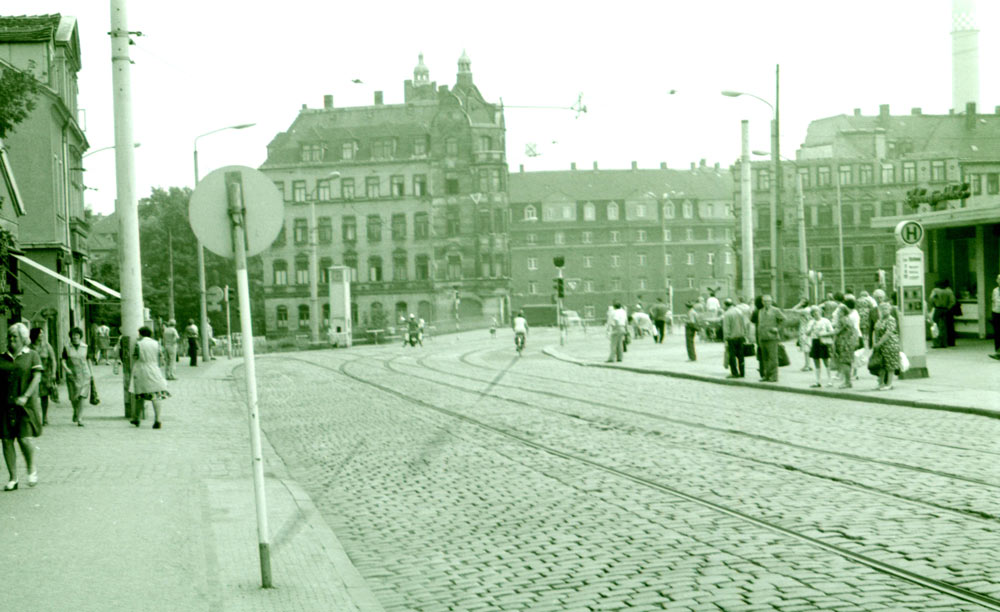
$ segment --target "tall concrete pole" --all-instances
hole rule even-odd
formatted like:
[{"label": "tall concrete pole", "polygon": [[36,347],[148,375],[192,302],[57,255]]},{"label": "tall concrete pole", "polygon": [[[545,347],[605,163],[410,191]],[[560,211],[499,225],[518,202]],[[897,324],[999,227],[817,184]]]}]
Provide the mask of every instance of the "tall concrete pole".
[{"label": "tall concrete pole", "polygon": [[[143,322],[143,303],[137,201],[135,183],[134,150],[131,105],[131,90],[129,46],[130,40],[126,15],[126,0],[111,0],[111,27],[114,123],[116,166],[116,200],[115,209],[119,224],[119,247],[122,335],[129,338],[127,352],[130,356],[139,329]],[[130,373],[127,368],[124,378],[127,382]],[[129,367],[129,359],[123,362]]]},{"label": "tall concrete pole", "polygon": [[[196,246],[198,273],[199,289],[199,310],[200,316],[199,329],[202,346],[202,357],[203,361],[210,359],[208,329],[205,270],[204,249],[201,241],[196,239]],[[193,158],[194,166],[195,188],[197,188],[199,180],[197,140],[197,136],[194,143]]]},{"label": "tall concrete pole", "polygon": [[840,292],[844,292],[846,287],[845,276],[843,233],[842,204],[842,197],[839,171],[836,178],[837,182],[837,207],[836,211],[837,217],[838,242],[839,248],[840,284]]},{"label": "tall concrete pole", "polygon": [[310,342],[313,346],[319,344],[320,317],[318,293],[318,257],[317,250],[318,234],[315,197],[319,197],[317,192],[310,200],[309,245],[309,278],[310,300]]},{"label": "tall concrete pole", "polygon": [[753,250],[752,188],[751,179],[751,170],[748,120],[742,120],[741,124],[742,140],[741,171],[741,196],[742,270],[744,298],[751,304],[755,296],[754,277]]},{"label": "tall concrete pole", "polygon": [[175,304],[174,281],[174,272],[172,250],[172,232],[168,229],[168,264],[169,268],[168,289],[168,320],[175,320]]},{"label": "tall concrete pole", "polygon": [[775,304],[781,306],[783,273],[782,241],[780,235],[783,224],[782,198],[783,178],[780,162],[780,65],[776,65],[776,73],[772,145],[773,186],[771,208],[771,252],[772,294]]},{"label": "tall concrete pole", "polygon": [[801,282],[802,293],[799,297],[809,298],[809,278],[807,252],[805,218],[804,199],[804,194],[802,180],[802,175],[796,172],[796,183],[798,199],[797,206],[798,237],[799,247],[799,271]]}]

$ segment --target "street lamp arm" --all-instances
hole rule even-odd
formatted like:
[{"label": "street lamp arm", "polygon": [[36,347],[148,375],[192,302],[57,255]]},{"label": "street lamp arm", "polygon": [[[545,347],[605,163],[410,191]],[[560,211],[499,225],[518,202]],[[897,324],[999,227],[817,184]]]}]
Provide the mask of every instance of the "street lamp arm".
[{"label": "street lamp arm", "polygon": [[775,108],[773,104],[769,101],[755,94],[744,92],[735,91],[729,90],[725,90],[720,93],[724,96],[731,97],[747,96],[752,97],[766,104],[772,110],[772,114],[776,114]]},{"label": "street lamp arm", "polygon": [[254,123],[244,123],[246,124],[241,124],[219,128],[199,135],[194,138],[194,147],[197,148],[197,142],[200,138],[223,131],[232,129],[235,130],[248,128],[257,125]]}]

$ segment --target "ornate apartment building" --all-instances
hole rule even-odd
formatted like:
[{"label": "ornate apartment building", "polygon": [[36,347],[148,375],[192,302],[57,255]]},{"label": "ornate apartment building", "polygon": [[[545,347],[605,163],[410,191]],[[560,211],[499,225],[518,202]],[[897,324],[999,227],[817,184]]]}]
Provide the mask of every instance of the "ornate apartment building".
[{"label": "ornate apartment building", "polygon": [[645,307],[660,297],[673,299],[674,312],[682,312],[684,302],[714,289],[720,296],[733,295],[735,276],[734,236],[735,222],[732,212],[732,181],[729,171],[701,164],[688,170],[640,169],[633,162],[631,170],[577,170],[538,172],[521,172],[510,174],[511,215],[511,250],[513,306],[551,303],[554,294],[553,279],[558,275],[552,258],[564,257],[564,307],[591,319],[602,319],[609,304],[618,299],[631,306],[640,301]]},{"label": "ornate apartment building", "polygon": [[[502,106],[486,101],[473,81],[470,59],[463,53],[458,62],[457,83],[451,88],[431,82],[421,54],[412,80],[405,80],[403,104],[386,104],[378,90],[371,106],[335,108],[332,96],[325,96],[323,109],[302,108],[292,125],[269,143],[267,160],[259,169],[276,183],[285,200],[285,227],[263,259],[267,335],[276,336],[307,332],[311,317],[319,315],[324,326],[328,320],[327,269],[334,264],[351,269],[352,321],[355,332],[390,325],[409,313],[442,325],[501,315],[508,305],[509,285],[507,170],[505,155],[505,126]],[[310,312],[309,258],[315,240],[322,313]]]}]

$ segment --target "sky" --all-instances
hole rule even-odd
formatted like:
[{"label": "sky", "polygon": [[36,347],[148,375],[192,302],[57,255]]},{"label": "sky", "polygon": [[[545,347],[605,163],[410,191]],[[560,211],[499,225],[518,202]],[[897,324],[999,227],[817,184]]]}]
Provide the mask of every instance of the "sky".
[{"label": "sky", "polygon": [[[810,120],[861,110],[875,116],[880,104],[889,104],[892,114],[907,114],[916,106],[926,114],[945,114],[951,106],[951,0],[623,0],[613,3],[508,0],[499,4],[445,0],[337,3],[296,0],[260,4],[222,0],[131,1],[127,6],[129,30],[141,32],[132,48],[132,87],[137,197],[147,197],[155,187],[194,186],[194,137],[232,124],[255,123],[253,128],[222,131],[198,140],[199,174],[227,165],[261,166],[269,141],[290,126],[302,105],[320,109],[325,94],[333,94],[335,106],[371,105],[374,91],[384,91],[386,105],[403,102],[403,81],[411,78],[421,51],[433,82],[453,86],[462,50],[468,53],[475,82],[487,100],[505,103],[509,171],[567,170],[573,161],[581,168],[623,169],[635,161],[642,168],[686,168],[702,159],[728,167],[740,156],[740,120],[750,120],[751,149],[769,150],[770,107],[752,97],[724,98],[722,90],[745,91],[775,102],[775,65],[780,65],[781,153],[791,158],[804,140]],[[0,0],[0,15],[60,13],[78,18],[84,67],[79,74],[79,98],[91,151],[114,144],[110,40],[110,0]],[[1000,81],[985,78],[1000,68],[1000,3],[979,0],[977,11],[980,51],[980,109],[990,113],[1000,102]],[[109,150],[85,157],[85,204],[99,214],[115,210],[114,152]],[[569,110],[581,94],[586,114]],[[517,106],[564,107],[532,110]],[[539,155],[524,154],[531,143]]]}]

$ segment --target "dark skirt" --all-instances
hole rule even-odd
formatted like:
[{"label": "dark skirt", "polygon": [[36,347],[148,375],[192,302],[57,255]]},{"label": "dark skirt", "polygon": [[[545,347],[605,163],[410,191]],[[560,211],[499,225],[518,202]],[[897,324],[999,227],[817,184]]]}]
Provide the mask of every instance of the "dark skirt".
[{"label": "dark skirt", "polygon": [[32,397],[24,407],[18,406],[16,404],[0,405],[0,439],[16,439],[34,437],[39,437],[42,433],[42,422],[39,403],[37,397]]},{"label": "dark skirt", "polygon": [[812,341],[811,350],[810,348],[809,357],[813,359],[829,359],[830,355],[830,351],[829,346],[821,341],[821,340],[817,338]]}]

